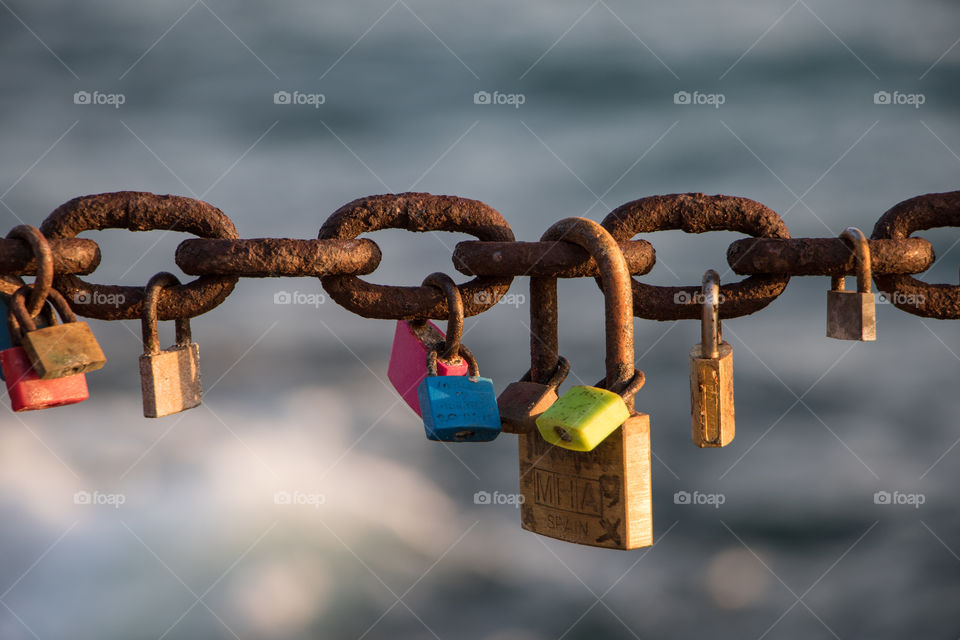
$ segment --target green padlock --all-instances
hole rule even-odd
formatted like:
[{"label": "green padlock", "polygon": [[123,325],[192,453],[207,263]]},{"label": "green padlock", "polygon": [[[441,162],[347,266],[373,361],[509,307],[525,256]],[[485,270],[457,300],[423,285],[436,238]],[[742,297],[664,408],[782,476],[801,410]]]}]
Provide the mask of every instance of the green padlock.
[{"label": "green padlock", "polygon": [[602,388],[603,380],[595,386],[573,386],[537,419],[537,427],[543,439],[554,445],[577,451],[592,451],[631,416],[626,400],[636,394],[645,382],[644,373],[638,370],[620,393]]}]

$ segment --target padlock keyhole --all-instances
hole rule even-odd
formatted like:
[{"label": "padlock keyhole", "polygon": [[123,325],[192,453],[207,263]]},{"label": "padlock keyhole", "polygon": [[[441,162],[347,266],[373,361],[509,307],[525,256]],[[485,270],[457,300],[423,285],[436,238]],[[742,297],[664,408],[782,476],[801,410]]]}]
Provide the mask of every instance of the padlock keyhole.
[{"label": "padlock keyhole", "polygon": [[562,441],[567,442],[572,442],[572,437],[569,432],[565,429],[558,426],[554,428],[557,435]]}]

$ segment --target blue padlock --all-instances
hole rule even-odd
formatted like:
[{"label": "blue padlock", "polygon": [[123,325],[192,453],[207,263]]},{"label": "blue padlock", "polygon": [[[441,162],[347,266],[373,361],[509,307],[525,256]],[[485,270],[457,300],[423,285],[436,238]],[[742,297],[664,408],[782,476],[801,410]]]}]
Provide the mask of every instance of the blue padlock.
[{"label": "blue padlock", "polygon": [[501,433],[501,422],[492,380],[479,376],[476,360],[466,347],[460,346],[460,356],[467,360],[469,367],[467,376],[436,376],[438,351],[434,348],[427,356],[428,376],[418,385],[418,395],[427,438],[434,441],[457,442],[484,442],[493,440]]}]

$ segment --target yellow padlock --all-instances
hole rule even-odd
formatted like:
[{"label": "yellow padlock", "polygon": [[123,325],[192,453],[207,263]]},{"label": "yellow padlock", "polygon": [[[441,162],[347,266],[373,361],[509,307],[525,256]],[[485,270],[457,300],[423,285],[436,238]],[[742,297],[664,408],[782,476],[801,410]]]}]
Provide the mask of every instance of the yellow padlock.
[{"label": "yellow padlock", "polygon": [[627,420],[631,414],[624,397],[632,397],[643,385],[645,378],[643,372],[637,371],[621,394],[602,388],[599,383],[595,386],[573,386],[537,419],[538,430],[544,439],[554,445],[577,451],[591,451]]}]

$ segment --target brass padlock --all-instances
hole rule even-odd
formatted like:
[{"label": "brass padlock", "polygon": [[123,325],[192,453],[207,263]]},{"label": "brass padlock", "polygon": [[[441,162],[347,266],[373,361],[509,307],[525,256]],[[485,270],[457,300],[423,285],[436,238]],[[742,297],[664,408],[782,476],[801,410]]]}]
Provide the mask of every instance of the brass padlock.
[{"label": "brass padlock", "polygon": [[845,275],[833,276],[831,289],[828,293],[827,308],[827,337],[845,340],[871,341],[876,340],[875,298],[871,287],[872,276],[870,251],[868,242],[862,231],[850,226],[839,236],[853,245],[855,250],[857,285],[857,292],[845,291]]},{"label": "brass padlock", "polygon": [[[567,241],[587,249],[600,267],[603,290],[607,298],[606,315],[607,373],[604,388],[619,393],[623,392],[631,416],[591,451],[582,452],[556,446],[544,440],[538,430],[519,434],[520,485],[524,500],[521,506],[522,527],[535,533],[579,544],[616,549],[632,549],[652,545],[652,519],[649,415],[634,412],[632,395],[626,394],[627,386],[643,375],[633,367],[633,311],[631,281],[625,260],[617,244],[606,230],[595,222],[581,218],[568,218],[553,225],[542,237],[543,241]],[[533,277],[531,281],[531,376],[533,380],[547,380],[559,363],[557,325],[557,278]]]},{"label": "brass padlock", "polygon": [[566,358],[560,357],[556,369],[545,383],[533,382],[529,369],[519,381],[509,384],[497,399],[502,425],[502,432],[520,434],[537,430],[536,419],[558,400],[558,389],[569,373],[570,365]]},{"label": "brass padlock", "polygon": [[719,292],[720,278],[716,271],[708,270],[702,280],[703,310],[701,324],[701,342],[690,350],[690,375],[692,426],[692,439],[698,447],[724,447],[734,439],[735,431],[732,346],[722,340],[721,325],[719,314],[720,296]]},{"label": "brass padlock", "polygon": [[62,378],[101,369],[107,360],[89,327],[85,322],[78,322],[68,303],[56,290],[51,289],[47,295],[63,322],[39,329],[27,309],[25,299],[31,287],[23,286],[11,298],[11,311],[22,333],[21,344],[29,359],[33,369],[40,379]]},{"label": "brass padlock", "polygon": [[199,346],[192,341],[189,318],[176,318],[176,345],[160,350],[159,343],[157,312],[157,304],[159,293],[162,288],[181,284],[173,274],[162,272],[152,277],[146,286],[142,318],[142,335],[144,352],[139,359],[144,416],[148,418],[158,418],[199,406],[202,398],[202,389],[199,365]]}]

